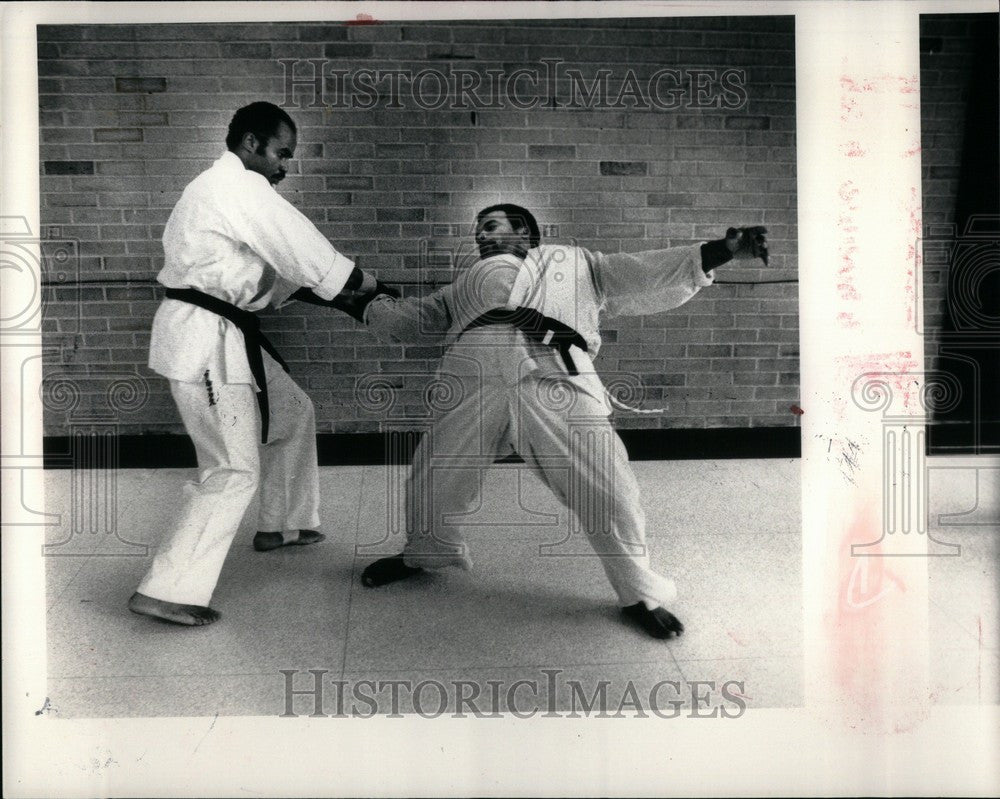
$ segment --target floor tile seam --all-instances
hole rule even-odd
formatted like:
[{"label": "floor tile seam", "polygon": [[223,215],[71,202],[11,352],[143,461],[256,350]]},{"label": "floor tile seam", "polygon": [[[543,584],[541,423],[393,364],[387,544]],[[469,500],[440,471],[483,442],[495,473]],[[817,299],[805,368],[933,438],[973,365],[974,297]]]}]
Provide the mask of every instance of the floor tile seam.
[{"label": "floor tile seam", "polygon": [[[421,664],[403,667],[395,666],[388,668],[344,668],[343,676],[371,673],[385,674],[411,672],[475,671],[500,670],[529,670],[587,668],[631,668],[656,666],[664,664],[662,660],[641,660],[643,661],[583,662],[564,664],[496,664],[478,665],[472,664],[450,665],[433,665]],[[701,658],[678,657],[671,649],[670,653],[674,665],[679,666],[691,663],[785,661],[803,661],[803,656],[797,654],[728,656]]]},{"label": "floor tile seam", "polygon": [[[57,593],[50,603],[46,604],[46,617],[57,606],[61,603],[64,596],[79,576],[82,571],[92,558],[92,555],[80,556],[80,562],[73,574],[62,588]],[[48,569],[46,567],[44,580],[48,581],[49,578]]]},{"label": "floor tile seam", "polygon": [[467,663],[458,665],[429,666],[424,664],[404,667],[395,667],[384,669],[345,669],[343,676],[376,672],[382,674],[413,672],[485,671],[494,670],[502,671],[527,670],[536,670],[540,672],[545,669],[601,668],[644,667],[662,665],[664,661],[658,660],[642,660],[644,661],[586,662],[551,664],[528,663],[524,664],[494,664],[476,665]]},{"label": "floor tile seam", "polygon": [[361,478],[359,482],[359,495],[358,508],[355,520],[355,531],[351,556],[351,567],[348,586],[346,604],[344,611],[343,641],[340,662],[340,674],[343,679],[345,673],[350,641],[351,619],[351,612],[353,605],[354,593],[357,589],[357,554],[358,538],[361,532],[361,523],[362,501],[364,497],[368,471],[367,467],[362,467]]}]

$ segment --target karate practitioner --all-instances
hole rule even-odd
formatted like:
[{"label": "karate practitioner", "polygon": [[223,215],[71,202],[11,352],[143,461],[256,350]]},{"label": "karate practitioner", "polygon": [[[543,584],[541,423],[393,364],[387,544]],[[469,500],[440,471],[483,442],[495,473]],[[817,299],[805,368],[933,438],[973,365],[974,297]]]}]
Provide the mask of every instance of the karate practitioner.
[{"label": "karate practitioner", "polygon": [[228,151],[187,186],[169,218],[163,236],[165,263],[157,278],[168,294],[158,309],[152,327],[149,367],[169,380],[173,398],[197,451],[199,477],[185,485],[180,503],[169,511],[170,530],[128,606],[132,611],[184,625],[205,625],[221,618],[209,604],[230,544],[254,495],[260,490],[260,509],[254,545],[258,551],[321,542],[314,412],[310,398],[289,378],[283,360],[260,332],[255,311],[298,299],[325,305],[346,287],[372,289],[379,284],[339,253],[307,218],[277,193],[275,187],[285,176],[296,147],[296,126],[287,113],[271,103],[256,102],[238,110],[230,123],[226,143]]},{"label": "karate practitioner", "polygon": [[764,227],[729,229],[726,238],[698,245],[610,256],[578,247],[540,244],[539,226],[530,212],[513,204],[486,207],[477,217],[476,240],[481,258],[448,286],[424,298],[400,300],[375,291],[358,294],[351,312],[380,337],[404,343],[444,338],[448,346],[439,374],[453,382],[455,402],[437,414],[416,450],[407,484],[406,543],[403,553],[375,561],[362,572],[363,585],[376,587],[444,566],[471,567],[467,547],[455,525],[455,516],[471,510],[479,490],[479,472],[512,447],[576,516],[619,599],[624,614],[652,636],[665,639],[683,632],[683,624],[665,608],[676,598],[675,584],[650,569],[639,490],[622,442],[611,426],[609,400],[591,361],[600,348],[599,316],[650,314],[677,307],[714,281],[713,268],[733,258],[767,257]]}]

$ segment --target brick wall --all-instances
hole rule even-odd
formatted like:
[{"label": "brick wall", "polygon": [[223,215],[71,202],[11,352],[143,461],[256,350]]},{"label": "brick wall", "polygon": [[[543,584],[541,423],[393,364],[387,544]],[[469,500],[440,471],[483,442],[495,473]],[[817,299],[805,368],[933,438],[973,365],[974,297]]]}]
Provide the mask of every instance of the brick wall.
[{"label": "brick wall", "polygon": [[[620,414],[618,427],[746,427],[796,424],[789,408],[798,398],[793,19],[789,17],[749,18],[448,23],[41,26],[38,30],[41,149],[41,217],[50,256],[67,241],[79,246],[79,258],[47,263],[44,327],[49,387],[69,379],[80,391],[72,406],[48,396],[46,432],[65,434],[68,420],[96,413],[105,405],[109,382],[132,373],[148,378],[149,397],[124,405],[122,433],[182,431],[165,382],[145,368],[151,318],[161,295],[153,280],[162,263],[162,228],[183,187],[223,152],[226,126],[235,108],[259,98],[285,105],[300,127],[296,169],[279,190],[360,266],[417,294],[451,279],[447,252],[468,253],[474,212],[490,202],[509,201],[532,207],[552,238],[610,252],[657,248],[719,237],[729,224],[766,224],[770,232],[771,264],[721,268],[717,279],[747,283],[715,286],[674,312],[608,321],[598,370],[638,374],[649,406],[669,406],[670,414],[654,417]],[[317,405],[319,432],[375,432],[387,418],[422,409],[421,393],[436,365],[437,347],[382,345],[343,314],[297,304],[265,315],[263,325]],[[506,80],[518,69],[543,70],[543,59],[559,59],[555,85],[520,80],[516,99],[535,108],[455,106],[451,99],[437,109],[436,76],[424,78],[425,95],[414,97],[407,81],[394,104],[389,79],[378,84],[379,97],[353,85],[362,107],[335,107],[346,98],[335,70],[435,70],[458,84],[458,71],[482,78],[478,96],[490,100],[490,80]],[[355,384],[373,371],[386,373],[397,390],[397,404],[390,411],[357,400]],[[607,69],[609,101],[601,108],[577,95],[576,107],[551,107],[592,84]],[[658,85],[661,108],[650,101],[648,79],[663,68],[680,71]],[[300,60],[292,76],[305,82],[286,103],[286,59]],[[308,79],[317,65],[326,76],[320,98]]]}]

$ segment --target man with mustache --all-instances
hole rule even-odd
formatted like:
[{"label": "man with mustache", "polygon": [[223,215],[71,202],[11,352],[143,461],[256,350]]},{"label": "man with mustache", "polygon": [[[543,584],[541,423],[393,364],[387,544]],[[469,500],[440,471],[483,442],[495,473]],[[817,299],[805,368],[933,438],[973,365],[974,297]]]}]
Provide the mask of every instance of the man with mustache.
[{"label": "man with mustache", "polygon": [[575,515],[604,568],[626,617],[656,638],[668,638],[682,633],[684,625],[665,607],[676,598],[675,583],[650,569],[638,486],[622,442],[611,425],[609,399],[591,361],[600,347],[599,316],[652,314],[681,305],[714,280],[712,270],[732,258],[767,258],[765,228],[730,228],[725,238],[699,245],[608,256],[579,247],[542,244],[538,223],[527,209],[503,203],[483,209],[476,218],[476,241],[481,258],[448,286],[421,299],[398,300],[375,291],[357,295],[348,311],[381,337],[404,343],[443,339],[449,345],[439,373],[456,383],[453,406],[441,410],[418,446],[407,485],[407,541],[403,553],[374,561],[362,573],[363,584],[373,588],[410,577],[428,569],[471,566],[467,546],[451,520],[471,509],[479,491],[479,472],[511,446]]},{"label": "man with mustache", "polygon": [[230,544],[254,495],[260,490],[260,511],[254,545],[258,551],[321,542],[314,412],[311,401],[289,376],[284,362],[260,331],[254,312],[295,298],[323,305],[346,288],[371,290],[380,284],[339,253],[305,216],[278,194],[274,187],[285,177],[297,143],[296,125],[286,112],[271,103],[255,102],[238,110],[229,125],[225,154],[187,186],[167,222],[163,237],[165,263],[157,279],[168,291],[153,320],[148,366],[170,380],[170,390],[198,455],[199,477],[184,486],[182,500],[170,515],[170,530],[128,606],[133,612],[184,625],[206,625],[221,617],[209,604]]}]

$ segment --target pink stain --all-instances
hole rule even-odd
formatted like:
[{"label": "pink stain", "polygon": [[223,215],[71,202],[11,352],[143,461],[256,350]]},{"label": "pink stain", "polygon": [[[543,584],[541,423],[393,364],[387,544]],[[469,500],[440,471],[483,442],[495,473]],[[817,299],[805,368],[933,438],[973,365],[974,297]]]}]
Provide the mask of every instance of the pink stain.
[{"label": "pink stain", "polygon": [[918,145],[914,147],[903,152],[903,158],[911,157],[921,152],[922,148]]},{"label": "pink stain", "polygon": [[[833,676],[848,702],[861,713],[866,722],[879,726],[879,721],[883,718],[882,697],[878,687],[884,662],[885,618],[881,603],[886,593],[884,569],[884,558],[878,557],[882,547],[877,543],[881,530],[875,502],[869,499],[851,521],[838,548],[837,597],[832,614],[834,641],[832,655]],[[867,557],[852,556],[852,547],[860,546]]]},{"label": "pink stain", "polygon": [[872,380],[886,383],[893,392],[891,409],[901,399],[903,409],[908,410],[916,404],[915,390],[919,390],[919,386],[914,376],[918,368],[918,361],[913,356],[911,351],[897,351],[899,352],[875,353],[864,356],[841,356],[836,359],[842,371],[843,379],[851,382],[865,374],[872,373]]},{"label": "pink stain", "polygon": [[358,13],[354,20],[349,20],[344,24],[351,25],[364,25],[379,24],[379,21],[367,13]]},{"label": "pink stain", "polygon": [[741,639],[735,635],[733,631],[727,631],[727,633],[731,639],[741,646],[745,647],[747,646],[746,642]]},{"label": "pink stain", "polygon": [[885,575],[893,582],[900,592],[906,592],[906,586],[903,579],[888,568],[885,568]]}]

